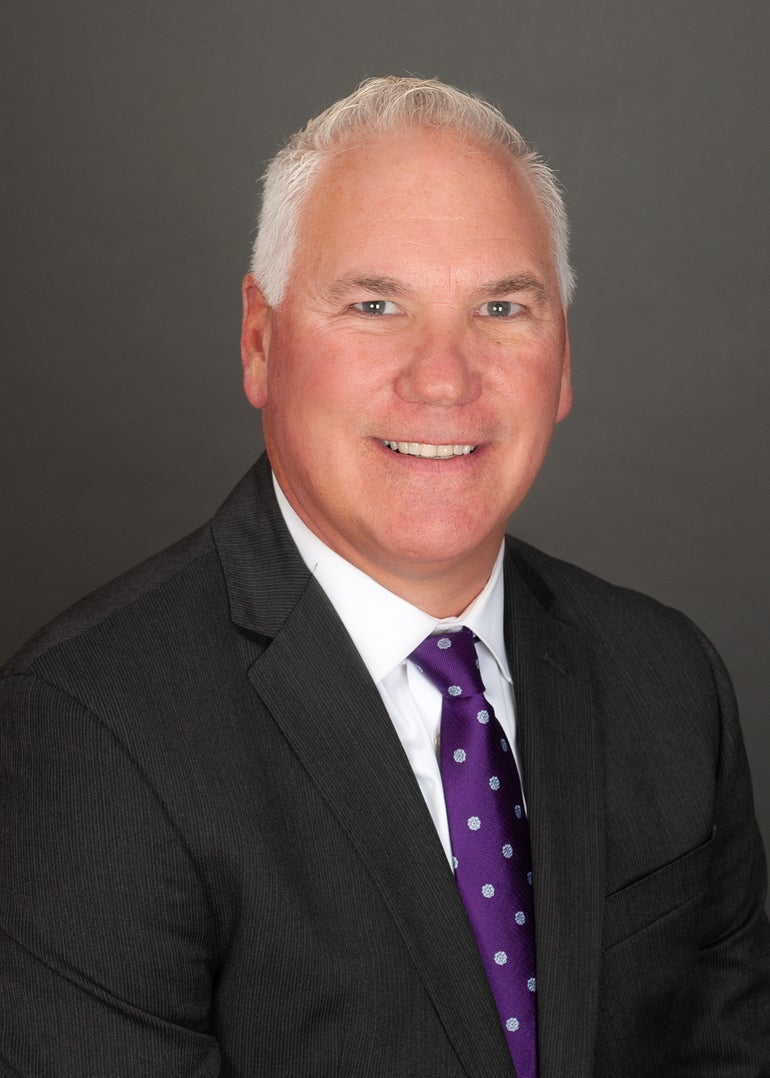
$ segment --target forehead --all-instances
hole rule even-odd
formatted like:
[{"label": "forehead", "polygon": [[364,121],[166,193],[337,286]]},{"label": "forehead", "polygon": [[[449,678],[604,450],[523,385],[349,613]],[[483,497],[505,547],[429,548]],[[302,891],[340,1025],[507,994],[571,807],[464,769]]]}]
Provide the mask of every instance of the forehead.
[{"label": "forehead", "polygon": [[421,252],[426,259],[523,258],[550,267],[550,240],[546,220],[528,179],[516,161],[504,152],[449,131],[414,128],[373,137],[367,136],[344,147],[322,166],[300,211],[296,271],[318,270],[328,261],[344,258],[397,262]]}]

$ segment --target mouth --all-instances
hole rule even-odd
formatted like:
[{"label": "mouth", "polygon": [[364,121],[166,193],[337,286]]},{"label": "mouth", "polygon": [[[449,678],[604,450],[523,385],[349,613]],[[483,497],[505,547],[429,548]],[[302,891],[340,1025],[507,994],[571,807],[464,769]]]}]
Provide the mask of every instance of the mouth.
[{"label": "mouth", "polygon": [[424,443],[384,440],[384,445],[394,452],[402,454],[431,459],[448,459],[458,456],[468,455],[476,450],[477,446],[472,444],[446,444],[440,445]]}]

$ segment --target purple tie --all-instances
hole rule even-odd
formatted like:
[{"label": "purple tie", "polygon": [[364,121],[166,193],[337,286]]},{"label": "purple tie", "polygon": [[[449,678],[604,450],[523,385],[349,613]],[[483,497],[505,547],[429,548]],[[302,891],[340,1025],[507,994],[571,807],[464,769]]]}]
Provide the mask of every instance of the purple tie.
[{"label": "purple tie", "polygon": [[473,929],[519,1078],[537,1078],[534,922],[529,834],[519,777],[513,754],[490,703],[486,700],[472,631],[464,628],[425,639],[409,657],[442,693],[440,763],[457,884]]}]

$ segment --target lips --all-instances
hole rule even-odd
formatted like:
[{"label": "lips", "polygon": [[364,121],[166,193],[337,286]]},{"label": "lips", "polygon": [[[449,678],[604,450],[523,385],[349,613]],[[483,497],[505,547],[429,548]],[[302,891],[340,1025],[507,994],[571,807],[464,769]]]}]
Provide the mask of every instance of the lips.
[{"label": "lips", "polygon": [[476,445],[470,444],[434,444],[385,440],[384,444],[394,452],[402,454],[431,459],[448,459],[458,456],[467,455],[476,449]]}]

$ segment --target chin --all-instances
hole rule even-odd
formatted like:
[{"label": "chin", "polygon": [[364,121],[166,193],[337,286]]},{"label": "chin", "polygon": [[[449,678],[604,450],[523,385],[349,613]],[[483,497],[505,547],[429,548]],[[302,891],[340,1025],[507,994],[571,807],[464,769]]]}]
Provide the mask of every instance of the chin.
[{"label": "chin", "polygon": [[493,534],[461,534],[455,528],[442,530],[416,530],[411,535],[407,532],[394,537],[390,549],[394,564],[399,563],[406,567],[433,566],[461,561],[488,554],[493,559],[496,555],[503,532],[502,528]]}]

